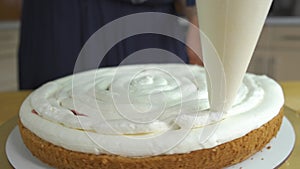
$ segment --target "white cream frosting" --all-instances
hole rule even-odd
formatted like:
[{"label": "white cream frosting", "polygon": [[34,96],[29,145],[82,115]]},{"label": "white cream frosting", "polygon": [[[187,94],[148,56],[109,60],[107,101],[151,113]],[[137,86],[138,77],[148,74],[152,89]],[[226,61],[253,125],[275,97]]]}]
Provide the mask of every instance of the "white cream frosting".
[{"label": "white cream frosting", "polygon": [[97,154],[115,154],[132,157],[151,156],[161,154],[187,153],[196,150],[213,147],[240,137],[261,126],[277,115],[284,102],[282,90],[276,82],[265,76],[246,74],[232,108],[225,114],[221,112],[209,112],[208,96],[204,69],[198,66],[179,64],[150,64],[148,65],[134,65],[115,68],[104,68],[81,73],[56,80],[48,83],[33,92],[23,103],[20,110],[20,118],[24,126],[43,139],[67,149],[81,152]]}]

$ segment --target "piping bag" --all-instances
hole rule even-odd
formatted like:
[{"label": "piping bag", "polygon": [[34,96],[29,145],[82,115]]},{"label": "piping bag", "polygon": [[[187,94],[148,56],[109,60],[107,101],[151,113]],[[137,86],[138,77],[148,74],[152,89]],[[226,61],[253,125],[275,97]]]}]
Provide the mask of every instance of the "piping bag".
[{"label": "piping bag", "polygon": [[200,32],[200,36],[202,51],[203,62],[205,67],[210,108],[210,112],[221,112],[225,113],[232,107],[237,93],[242,83],[245,74],[266,19],[268,12],[273,0],[196,0]]}]

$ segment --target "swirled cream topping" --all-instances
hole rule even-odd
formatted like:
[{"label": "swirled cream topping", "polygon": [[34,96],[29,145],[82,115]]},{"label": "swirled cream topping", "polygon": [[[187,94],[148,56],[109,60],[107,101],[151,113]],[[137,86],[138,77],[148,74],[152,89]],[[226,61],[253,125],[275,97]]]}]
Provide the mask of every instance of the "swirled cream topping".
[{"label": "swirled cream topping", "polygon": [[149,156],[165,154],[185,153],[200,149],[213,147],[240,137],[261,126],[277,115],[284,102],[281,88],[277,83],[265,76],[246,74],[232,108],[226,113],[209,111],[208,97],[205,74],[205,70],[201,67],[181,64],[150,64],[148,65],[139,65],[123,66],[112,68],[103,68],[73,75],[47,83],[33,92],[24,102],[20,111],[20,118],[24,126],[43,139],[52,143],[70,150],[96,154],[114,154],[134,157]]}]

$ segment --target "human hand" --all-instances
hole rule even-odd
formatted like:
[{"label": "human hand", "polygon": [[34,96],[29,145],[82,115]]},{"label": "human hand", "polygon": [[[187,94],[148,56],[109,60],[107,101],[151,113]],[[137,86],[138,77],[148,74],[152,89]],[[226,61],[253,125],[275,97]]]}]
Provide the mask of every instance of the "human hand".
[{"label": "human hand", "polygon": [[[200,34],[199,29],[192,28],[195,26],[198,28],[198,20],[196,15],[192,17],[191,17],[189,21],[190,22],[189,25],[188,30],[186,36],[187,50],[186,48],[189,59],[189,63],[192,64],[196,64],[202,66],[203,66],[202,57],[201,55],[199,56],[195,53],[202,54],[201,53],[201,49]],[[196,53],[194,52],[191,48],[187,47],[190,46],[195,50],[196,50]]]}]

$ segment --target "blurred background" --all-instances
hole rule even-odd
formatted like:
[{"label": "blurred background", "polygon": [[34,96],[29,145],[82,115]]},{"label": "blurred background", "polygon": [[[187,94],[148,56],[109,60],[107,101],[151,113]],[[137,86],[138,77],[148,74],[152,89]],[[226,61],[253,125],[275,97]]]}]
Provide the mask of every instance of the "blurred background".
[{"label": "blurred background", "polygon": [[[265,74],[279,81],[295,81],[300,80],[300,0],[274,0],[274,2],[253,57],[249,67],[248,71],[259,74]],[[14,91],[18,90],[17,73],[17,57],[19,41],[19,34],[22,0],[0,0],[0,91]],[[182,23],[183,28],[187,27],[186,23]]]}]

